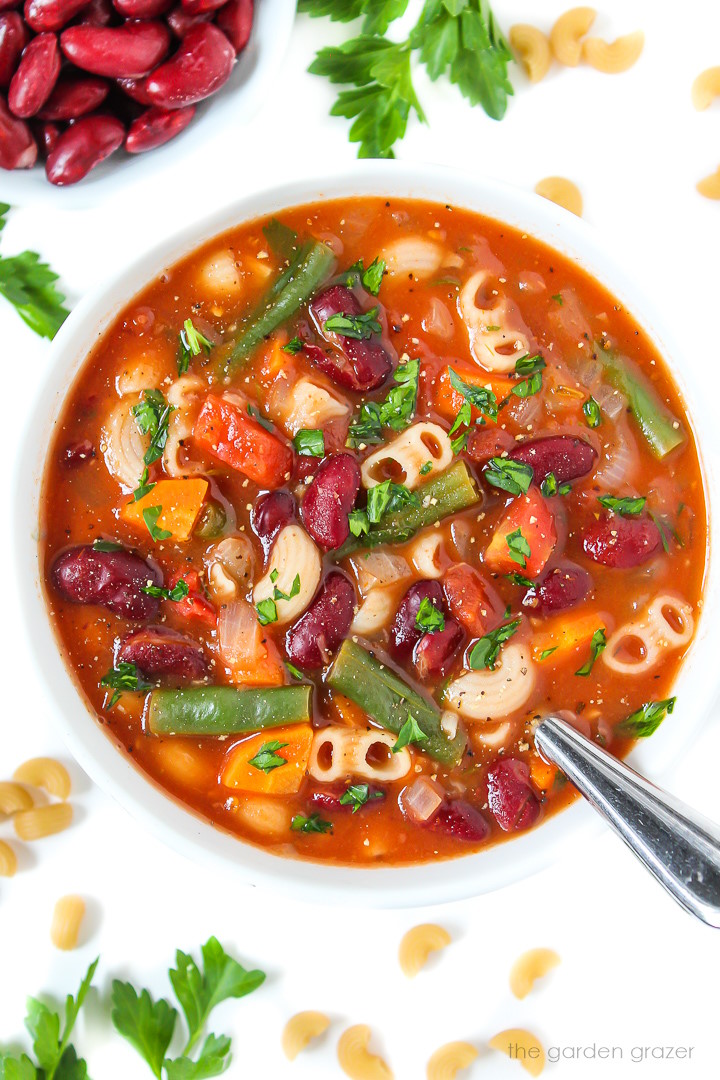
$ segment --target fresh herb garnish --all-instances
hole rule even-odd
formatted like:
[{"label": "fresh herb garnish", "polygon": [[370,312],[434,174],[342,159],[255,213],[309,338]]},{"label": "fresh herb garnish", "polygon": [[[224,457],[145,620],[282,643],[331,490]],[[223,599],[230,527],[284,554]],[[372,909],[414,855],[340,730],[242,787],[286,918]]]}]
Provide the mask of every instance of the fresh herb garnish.
[{"label": "fresh herb garnish", "polygon": [[189,587],[186,581],[181,579],[170,589],[150,584],[141,587],[141,591],[151,596],[170,601],[179,602],[189,595]]},{"label": "fresh herb garnish", "polygon": [[559,294],[556,294],[552,295],[551,299],[561,306],[563,305],[563,300],[562,295],[558,293]]},{"label": "fresh herb garnish", "polygon": [[615,730],[622,735],[639,738],[649,737],[655,732],[667,715],[672,714],[677,698],[672,698],[659,701],[646,703],[624,720],[617,724]]},{"label": "fresh herb garnish", "polygon": [[372,525],[380,522],[384,516],[406,505],[419,505],[419,497],[402,484],[398,484],[390,480],[387,480],[370,488],[367,495],[367,514],[368,520]]},{"label": "fresh herb garnish", "polygon": [[[470,425],[471,419],[470,407],[474,406],[485,416],[493,420],[497,420],[497,399],[495,393],[487,387],[471,385],[463,381],[451,367],[448,367],[449,377],[452,388],[461,394],[465,400],[460,412],[457,417],[451,433],[462,424]],[[458,421],[462,413],[463,419]]]},{"label": "fresh herb garnish", "polygon": [[142,692],[151,688],[152,684],[143,679],[139,673],[135,663],[121,661],[111,669],[101,678],[100,686],[112,689],[113,693],[105,706],[108,710],[114,707],[123,692]]},{"label": "fresh herb garnish", "polygon": [[383,402],[367,402],[362,405],[356,421],[350,427],[347,441],[347,445],[352,447],[383,442],[382,429],[388,427],[397,432],[404,430],[410,423],[414,415],[417,399],[419,376],[419,362],[416,358],[398,366],[392,377],[396,385],[391,388]]},{"label": "fresh herb garnish", "polygon": [[510,395],[515,396],[522,399],[539,393],[542,388],[543,377],[541,371],[535,371],[532,375],[515,384],[510,390],[510,394],[500,405],[505,405],[510,399]]},{"label": "fresh herb garnish", "polygon": [[429,460],[420,467],[419,471],[421,475],[426,475],[432,470],[433,466],[432,460]]},{"label": "fresh herb garnish", "polygon": [[131,408],[139,429],[143,435],[150,434],[150,443],[143,457],[144,467],[138,486],[133,493],[133,500],[138,501],[154,487],[154,483],[148,483],[149,466],[162,457],[167,440],[169,419],[175,408],[167,403],[161,391],[154,389],[144,390],[143,400]]},{"label": "fresh herb garnish", "polygon": [[524,568],[527,564],[527,560],[531,554],[531,549],[529,543],[522,533],[521,529],[519,528],[514,531],[506,535],[506,542],[509,552],[510,558]]},{"label": "fresh herb garnish", "polygon": [[277,752],[290,744],[282,743],[277,740],[271,740],[262,744],[257,754],[248,761],[249,765],[267,774],[275,769],[288,763],[286,758],[280,756]]},{"label": "fresh herb garnish", "polygon": [[317,833],[324,834],[332,831],[332,823],[321,818],[318,813],[313,813],[308,817],[298,814],[293,817],[291,823],[291,829],[294,831],[300,831],[308,833]]},{"label": "fresh herb garnish", "polygon": [[600,407],[594,397],[590,396],[583,404],[582,409],[587,423],[590,428],[595,428],[599,426],[601,422],[601,416]]},{"label": "fresh herb garnish", "polygon": [[542,651],[539,658],[541,661],[544,660],[554,653],[558,648],[558,646],[553,646]]},{"label": "fresh herb garnish", "polygon": [[426,633],[435,633],[444,630],[445,626],[445,617],[442,611],[437,608],[426,595],[422,600],[416,615],[415,624],[416,628]]},{"label": "fresh herb garnish", "polygon": [[399,731],[397,739],[392,749],[392,753],[397,753],[402,749],[411,744],[419,745],[428,740],[428,735],[424,732],[410,711],[408,718]]},{"label": "fresh herb garnish", "polygon": [[468,663],[471,669],[476,670],[487,669],[494,670],[501,646],[516,633],[522,620],[518,618],[504,624],[480,638],[473,647],[468,658]]},{"label": "fresh herb garnish", "polygon": [[608,495],[606,496],[598,496],[598,501],[604,507],[621,516],[637,516],[642,512],[646,502],[645,497],[637,497],[633,498],[629,497],[623,498]]},{"label": "fresh herb garnish", "polygon": [[340,797],[339,801],[341,805],[346,806],[347,805],[352,806],[352,814],[356,813],[361,807],[371,800],[384,799],[384,794],[380,791],[371,791],[368,784],[357,784],[355,785],[350,785]]},{"label": "fresh herb garnish", "polygon": [[607,644],[605,630],[604,628],[599,628],[593,634],[590,644],[590,655],[588,660],[574,673],[579,676],[586,676],[590,675],[595,662],[605,649]]},{"label": "fresh herb garnish", "polygon": [[545,360],[538,354],[531,356],[528,355],[518,358],[515,365],[515,374],[521,376],[528,376],[534,374],[541,373],[547,366]]},{"label": "fresh herb garnish", "polygon": [[533,468],[528,464],[508,458],[492,457],[489,461],[483,473],[483,477],[488,483],[497,488],[506,491],[514,496],[526,494],[533,480]]},{"label": "fresh herb garnish", "polygon": [[511,572],[504,576],[514,584],[520,585],[526,587],[535,588],[536,582],[529,578],[517,572]]},{"label": "fresh herb garnish", "polygon": [[304,343],[299,337],[295,336],[284,345],[281,347],[283,351],[291,355],[294,355],[298,353],[302,350]]},{"label": "fresh herb garnish", "polygon": [[158,526],[157,522],[162,513],[162,505],[143,508],[142,515],[146,526],[154,542],[162,541],[171,537],[173,533]]},{"label": "fresh herb garnish", "polygon": [[382,328],[376,317],[379,310],[377,306],[360,315],[350,315],[343,313],[338,313],[331,316],[324,323],[323,329],[348,338],[359,340],[369,339],[373,334],[379,334]]},{"label": "fresh herb garnish", "polygon": [[296,574],[289,593],[285,593],[275,585],[278,575],[278,570],[272,570],[270,577],[274,587],[272,596],[257,602],[256,609],[260,625],[267,625],[276,622],[278,618],[276,601],[280,600],[287,601],[298,595],[301,585],[300,575]]},{"label": "fresh herb garnish", "polygon": [[276,600],[282,600],[287,601],[299,594],[301,585],[300,576],[298,572],[293,580],[290,592],[286,593],[282,592],[277,586],[274,587],[273,598]]},{"label": "fresh herb garnish", "polygon": [[274,424],[267,418],[263,416],[255,405],[248,403],[247,408],[248,415],[267,431],[270,432],[274,432]]},{"label": "fresh herb garnish", "polygon": [[663,548],[666,554],[671,552],[669,538],[670,536],[680,548],[684,547],[684,543],[681,536],[670,522],[664,516],[651,513],[649,514],[659,531]]},{"label": "fresh herb garnish", "polygon": [[359,275],[363,287],[374,296],[378,295],[379,291],[386,268],[386,264],[384,260],[376,257],[365,270],[363,260],[361,259],[351,266],[346,273],[346,281],[348,285],[352,285],[356,279],[356,275]]},{"label": "fresh herb garnish", "polygon": [[105,552],[112,552],[121,550],[125,550],[122,544],[112,541],[105,540],[98,538],[93,541],[92,547],[94,551]]},{"label": "fresh herb garnish", "polygon": [[179,335],[179,345],[177,362],[178,374],[182,375],[188,372],[190,360],[204,350],[206,354],[210,353],[213,343],[194,326],[192,321],[189,317],[184,323]]},{"label": "fresh herb garnish", "polygon": [[300,429],[294,437],[293,442],[296,450],[300,455],[321,458],[325,456],[324,434],[322,430],[316,429]]},{"label": "fresh herb garnish", "polygon": [[304,675],[302,671],[289,661],[285,660],[285,665],[292,677],[299,681],[303,679]]},{"label": "fresh herb garnish", "polygon": [[369,523],[366,511],[359,509],[354,509],[349,513],[348,520],[350,531],[353,536],[358,537],[369,533]]},{"label": "fresh herb garnish", "polygon": [[[12,305],[28,327],[41,337],[52,339],[70,313],[64,305],[65,296],[55,286],[58,276],[47,264],[41,262],[38,253],[26,250],[15,256],[0,256],[0,294]],[[9,204],[0,202],[0,232],[6,223],[5,218],[10,209]]]},{"label": "fresh herb garnish", "polygon": [[544,497],[553,497],[559,495],[566,495],[571,489],[571,484],[566,482],[559,485],[554,473],[550,472],[541,483],[540,487],[541,493]]}]

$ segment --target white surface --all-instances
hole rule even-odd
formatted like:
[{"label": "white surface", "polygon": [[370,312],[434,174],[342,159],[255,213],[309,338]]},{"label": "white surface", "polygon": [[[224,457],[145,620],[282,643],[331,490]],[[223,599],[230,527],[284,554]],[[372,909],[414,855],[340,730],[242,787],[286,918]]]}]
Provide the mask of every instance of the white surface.
[{"label": "white surface", "polygon": [[[440,909],[386,913],[328,909],[238,887],[228,878],[198,870],[154,841],[75,770],[78,816],[72,832],[34,846],[21,874],[0,884],[0,1044],[21,1039],[24,995],[41,990],[60,995],[73,988],[90,958],[102,952],[98,983],[104,993],[117,973],[166,994],[165,970],[176,946],[192,949],[213,932],[247,962],[269,971],[268,984],[250,998],[218,1009],[213,1029],[233,1033],[236,1058],[228,1076],[267,1080],[340,1076],[333,1047],[344,1024],[370,1023],[399,1080],[420,1080],[429,1053],[449,1039],[464,1038],[480,1045],[500,1028],[518,1024],[535,1030],[547,1046],[611,1045],[624,1049],[623,1060],[548,1065],[547,1074],[560,1077],[715,1076],[716,976],[720,938],[677,911],[610,836],[573,846],[551,871],[490,896]],[[664,7],[612,0],[596,29],[608,38],[642,25],[648,34],[645,54],[634,71],[612,79],[587,70],[554,70],[546,82],[528,92],[517,75],[517,96],[501,125],[466,107],[452,88],[416,81],[431,127],[415,125],[397,153],[404,158],[452,163],[529,188],[542,176],[559,172],[581,183],[588,219],[615,245],[619,257],[657,297],[697,373],[716,391],[719,207],[696,196],[693,183],[718,165],[719,107],[696,115],[688,93],[696,72],[719,61],[720,12],[708,3],[685,3],[680,19]],[[2,238],[3,250],[35,246],[61,270],[74,296],[175,226],[256,187],[322,168],[324,163],[352,160],[343,122],[323,119],[332,94],[324,82],[303,74],[313,47],[344,30],[305,20],[296,29],[285,71],[266,107],[250,126],[213,141],[179,171],[149,178],[100,208],[59,213],[53,203],[14,215]],[[0,746],[0,774],[33,753],[63,753],[32,666],[31,646],[19,637],[18,595],[9,552],[5,547],[5,705]],[[6,464],[2,479],[3,505],[9,506],[19,438],[48,352],[3,305],[0,309],[3,342]],[[720,816],[716,758],[717,722],[708,727],[671,776],[673,791],[716,819]],[[146,1076],[142,1062],[101,1022],[107,1011],[94,1002],[75,1042],[88,1056],[94,1080]],[[409,925],[434,919],[450,928],[456,943],[412,984],[396,967],[397,942]],[[91,898],[90,941],[76,954],[55,953],[47,937],[54,899],[72,890]],[[336,1021],[320,1047],[289,1066],[281,1056],[278,1037],[289,1014],[307,1006],[328,1010]],[[541,943],[558,949],[564,962],[541,990],[519,1003],[508,993],[507,970],[518,952]],[[632,1047],[694,1046],[691,1061],[632,1062]],[[518,1066],[488,1051],[466,1076],[518,1077]],[[538,20],[537,5],[496,1],[502,24]],[[543,4],[547,26],[563,4]]]}]

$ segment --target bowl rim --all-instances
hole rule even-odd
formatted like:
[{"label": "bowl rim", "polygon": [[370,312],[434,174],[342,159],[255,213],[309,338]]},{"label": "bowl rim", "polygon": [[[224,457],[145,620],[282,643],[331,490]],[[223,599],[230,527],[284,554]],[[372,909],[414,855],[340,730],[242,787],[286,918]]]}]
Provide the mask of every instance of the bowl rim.
[{"label": "bowl rim", "polygon": [[[233,874],[244,883],[277,889],[290,886],[294,898],[317,902],[382,907],[410,907],[456,901],[500,888],[545,868],[601,824],[589,807],[578,801],[528,833],[478,852],[442,861],[443,873],[437,874],[433,862],[407,866],[362,868],[309,861],[271,853],[207,822],[157,786],[119,750],[94,718],[63,658],[45,600],[39,556],[39,501],[50,432],[80,367],[105,328],[150,279],[190,251],[237,224],[291,207],[324,200],[378,195],[429,200],[466,208],[521,229],[566,255],[608,287],[647,332],[666,360],[686,405],[700,454],[710,527],[718,499],[718,452],[718,435],[679,346],[664,324],[663,315],[604,245],[596,231],[561,208],[524,190],[441,166],[366,160],[331,177],[299,179],[274,188],[250,193],[178,231],[135,258],[80,301],[52,343],[47,373],[28,420],[15,479],[14,512],[15,549],[26,635],[34,654],[43,658],[38,670],[54,721],[68,749],[91,778],[163,842],[202,865]],[[655,779],[667,771],[690,744],[690,737],[718,699],[720,687],[714,677],[692,678],[693,669],[709,672],[720,627],[711,620],[720,599],[720,567],[709,538],[703,608],[694,640],[675,686],[685,693],[693,708],[685,708],[682,693],[671,723],[665,723],[651,740],[633,750],[628,761]]]}]

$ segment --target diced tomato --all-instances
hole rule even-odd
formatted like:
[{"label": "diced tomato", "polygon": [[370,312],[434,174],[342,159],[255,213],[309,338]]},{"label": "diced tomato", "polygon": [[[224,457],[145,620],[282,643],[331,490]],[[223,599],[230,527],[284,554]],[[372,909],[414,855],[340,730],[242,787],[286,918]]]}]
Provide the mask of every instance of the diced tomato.
[{"label": "diced tomato", "polygon": [[[465,400],[462,394],[453,388],[450,381],[450,366],[465,383],[477,387],[486,387],[493,391],[499,400],[507,395],[514,384],[513,380],[507,379],[497,375],[492,375],[478,366],[459,361],[453,361],[451,365],[446,366],[435,378],[434,386],[429,389],[428,396],[435,410],[440,414],[450,420],[454,420],[461,408]],[[480,417],[480,411],[473,407],[472,412],[473,421]]]},{"label": "diced tomato", "polygon": [[505,429],[491,423],[480,426],[473,426],[469,433],[466,448],[467,456],[474,462],[483,464],[487,462],[493,457],[500,456],[515,447],[517,441]]},{"label": "diced tomato", "polygon": [[199,574],[196,570],[190,569],[181,573],[177,572],[171,576],[169,586],[171,590],[182,579],[189,587],[189,594],[181,600],[175,602],[174,611],[183,618],[199,621],[213,628],[217,625],[217,614],[215,608],[206,598],[204,594]]},{"label": "diced tomato", "polygon": [[442,582],[449,610],[456,620],[461,623],[472,637],[481,637],[497,626],[502,621],[504,606],[496,592],[484,578],[480,572],[466,563],[453,564],[443,576]]},{"label": "diced tomato", "polygon": [[205,451],[228,466],[236,469],[263,488],[273,489],[284,484],[293,467],[293,452],[287,444],[248,415],[241,406],[221,397],[209,395],[199,414],[193,434],[195,439]]},{"label": "diced tomato", "polygon": [[[485,553],[484,562],[491,569],[500,573],[518,572],[529,577],[535,577],[540,574],[554,550],[557,540],[553,514],[537,487],[531,485],[526,494],[518,496],[508,508]],[[525,545],[522,541],[526,542],[530,549],[529,554],[521,552]]]}]

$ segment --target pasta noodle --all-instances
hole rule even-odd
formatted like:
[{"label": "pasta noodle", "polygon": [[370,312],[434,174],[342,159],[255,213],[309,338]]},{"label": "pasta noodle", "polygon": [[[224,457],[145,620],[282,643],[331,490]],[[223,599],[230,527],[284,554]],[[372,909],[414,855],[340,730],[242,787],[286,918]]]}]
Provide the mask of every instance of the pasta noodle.
[{"label": "pasta noodle", "polygon": [[409,978],[414,978],[425,965],[431,953],[444,949],[451,943],[451,936],[445,929],[435,924],[421,924],[407,931],[401,940],[399,950],[399,963],[404,974]]},{"label": "pasta noodle", "polygon": [[282,1048],[287,1058],[292,1061],[308,1046],[309,1042],[323,1034],[329,1028],[330,1020],[326,1014],[317,1011],[307,1010],[296,1014],[290,1018],[285,1026],[282,1037]]},{"label": "pasta noodle", "polygon": [[181,477],[204,471],[202,463],[189,461],[186,457],[179,457],[184,444],[191,436],[194,428],[192,414],[195,396],[207,386],[198,376],[186,374],[177,379],[170,387],[167,394],[167,400],[174,410],[169,416],[167,438],[163,454],[163,465],[170,476]]},{"label": "pasta noodle", "polygon": [[[314,779],[328,783],[351,775],[374,781],[386,783],[400,779],[409,773],[412,757],[406,747],[395,753],[391,752],[397,738],[389,732],[373,730],[366,731],[329,725],[315,733],[308,764],[308,772]],[[372,763],[367,759],[370,753],[378,754],[378,747],[386,747],[387,760]]]},{"label": "pasta noodle", "polygon": [[59,762],[54,759],[45,757],[37,757],[29,760],[20,765],[14,772],[14,780],[46,790],[50,794],[62,800],[67,799],[71,791],[71,780],[66,768]]},{"label": "pasta noodle", "polygon": [[25,811],[31,809],[34,805],[34,800],[31,794],[23,787],[19,783],[7,781],[0,781],[0,813],[6,815],[13,815],[20,811]]},{"label": "pasta noodle", "polygon": [[393,473],[392,479],[396,479],[412,490],[427,478],[420,470],[430,461],[433,471],[441,472],[447,468],[453,459],[452,444],[447,434],[439,425],[429,422],[421,422],[413,425],[382,448],[366,458],[361,467],[362,480],[365,487],[370,488],[380,483],[385,477],[376,475],[386,463],[392,463]]},{"label": "pasta noodle", "polygon": [[694,107],[699,111],[707,109],[720,94],[720,65],[706,69],[697,76],[692,85],[691,96]]},{"label": "pasta noodle", "polygon": [[526,24],[517,24],[511,27],[508,37],[511,47],[520,60],[530,82],[536,83],[542,80],[550,68],[552,56],[548,38],[536,27]]},{"label": "pasta noodle", "polygon": [[[470,277],[461,290],[458,301],[460,312],[469,334],[471,352],[476,361],[487,370],[501,372],[514,371],[516,360],[530,352],[530,341],[525,334],[512,331],[504,326],[508,316],[507,300],[501,299],[490,308],[478,307],[477,294],[491,273],[483,268]],[[511,352],[500,352],[510,346]]]},{"label": "pasta noodle", "polygon": [[[621,626],[608,639],[602,658],[606,665],[612,670],[626,675],[641,674],[656,666],[666,649],[679,648],[689,643],[694,630],[694,621],[692,607],[684,601],[670,594],[661,594],[650,603],[644,616]],[[637,643],[634,649],[628,648],[631,642]]]},{"label": "pasta noodle", "polygon": [[637,62],[643,50],[644,44],[644,34],[641,30],[617,38],[614,42],[609,43],[599,38],[588,38],[583,42],[582,53],[584,61],[597,70],[604,73],[613,74],[625,72]]},{"label": "pasta noodle", "polygon": [[81,925],[84,917],[86,908],[84,900],[80,897],[75,895],[67,895],[58,900],[54,909],[50,933],[52,942],[58,949],[66,951],[75,949],[78,943]]},{"label": "pasta noodle", "polygon": [[444,1045],[434,1052],[427,1064],[427,1080],[454,1080],[458,1072],[469,1067],[478,1058],[478,1052],[476,1048],[467,1042],[455,1041]]},{"label": "pasta noodle", "polygon": [[199,273],[199,285],[212,293],[237,294],[242,288],[242,281],[234,255],[229,249],[216,252],[201,265]]},{"label": "pasta noodle", "polygon": [[535,667],[524,646],[512,643],[505,646],[497,661],[494,670],[487,669],[467,672],[450,683],[446,690],[446,700],[466,720],[477,721],[503,718],[523,707],[532,694],[535,684]]},{"label": "pasta noodle", "polygon": [[252,831],[273,838],[287,837],[290,827],[292,814],[290,808],[283,802],[271,797],[248,796],[241,799],[233,799],[231,805],[235,812]]},{"label": "pasta noodle", "polygon": [[280,386],[283,404],[280,413],[286,433],[294,436],[301,428],[322,428],[331,420],[349,413],[349,404],[332,393],[327,389],[308,378],[302,378],[288,391],[286,386]]},{"label": "pasta noodle", "polygon": [[[317,548],[306,532],[298,525],[288,525],[281,530],[272,548],[266,574],[256,584],[253,595],[255,606],[261,601],[276,596],[277,622],[281,625],[295,620],[309,605],[320,583],[321,573],[321,559]],[[290,594],[299,577],[299,588],[294,596]],[[284,594],[288,599],[277,599],[277,592]]]},{"label": "pasta noodle", "polygon": [[225,538],[209,550],[206,564],[208,568],[208,581],[213,598],[226,602],[236,596],[239,585],[245,593],[252,584],[255,556],[250,540],[243,533]]},{"label": "pasta noodle", "polygon": [[398,275],[411,274],[419,279],[427,278],[437,271],[443,262],[445,253],[443,248],[437,243],[418,236],[413,236],[398,240],[387,247],[383,254],[389,273]]},{"label": "pasta noodle", "polygon": [[490,1047],[500,1051],[518,1061],[531,1076],[537,1077],[543,1072],[545,1064],[545,1054],[541,1043],[532,1033],[524,1029],[507,1029],[500,1032],[489,1040]]},{"label": "pasta noodle", "polygon": [[443,548],[443,540],[441,535],[436,529],[420,535],[413,543],[409,550],[410,559],[416,571],[425,579],[439,579],[443,573],[440,563],[440,555]]},{"label": "pasta noodle", "polygon": [[40,806],[18,812],[13,819],[14,828],[19,838],[28,841],[32,841],[64,831],[71,824],[73,816],[73,808],[69,802],[58,802],[50,805]]},{"label": "pasta noodle", "polygon": [[709,199],[716,200],[720,199],[720,168],[715,172],[701,179],[696,185],[696,189],[700,194]]},{"label": "pasta noodle", "polygon": [[559,17],[554,24],[550,33],[550,45],[555,58],[562,64],[568,66],[577,66],[580,62],[582,51],[581,38],[587,33],[595,19],[596,11],[589,7],[580,7],[570,9]]},{"label": "pasta noodle", "polygon": [[115,383],[117,392],[121,396],[132,394],[139,394],[144,390],[157,388],[162,379],[163,374],[162,365],[158,357],[145,354],[138,362],[123,369],[118,375]]},{"label": "pasta noodle", "polygon": [[17,857],[15,852],[11,846],[0,839],[0,877],[13,877],[17,870]]},{"label": "pasta noodle", "polygon": [[533,988],[536,981],[546,975],[560,963],[560,957],[555,951],[545,948],[536,948],[526,952],[519,957],[512,967],[509,978],[511,991],[517,999],[524,999]]},{"label": "pasta noodle", "polygon": [[131,399],[123,398],[109,414],[102,430],[101,445],[106,465],[110,473],[128,489],[136,488],[144,467],[143,457],[148,447],[149,435],[141,433],[131,409],[140,399],[135,397]]},{"label": "pasta noodle", "polygon": [[582,216],[583,204],[582,196],[577,186],[571,181],[566,178],[558,176],[551,176],[541,180],[536,184],[534,189],[537,194],[569,211],[579,217]]},{"label": "pasta noodle", "polygon": [[350,629],[351,633],[369,637],[375,636],[383,630],[394,616],[396,607],[394,590],[390,588],[377,587],[370,590],[356,612]]},{"label": "pasta noodle", "polygon": [[393,1080],[393,1073],[383,1059],[367,1050],[371,1035],[370,1029],[367,1025],[359,1024],[347,1029],[339,1039],[337,1050],[338,1063],[350,1080]]}]

